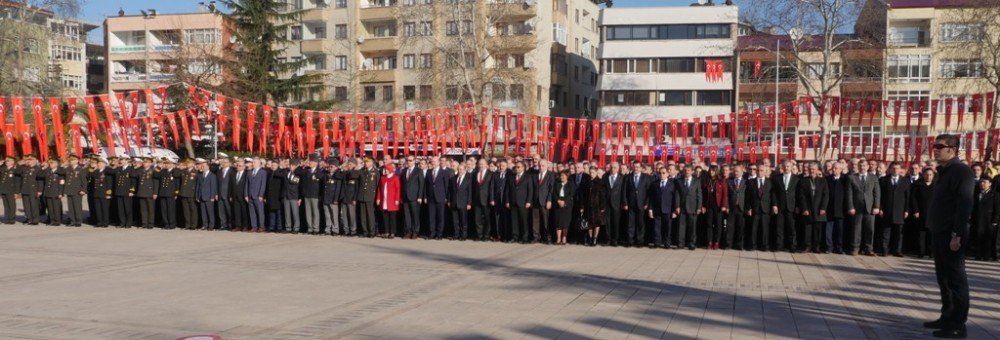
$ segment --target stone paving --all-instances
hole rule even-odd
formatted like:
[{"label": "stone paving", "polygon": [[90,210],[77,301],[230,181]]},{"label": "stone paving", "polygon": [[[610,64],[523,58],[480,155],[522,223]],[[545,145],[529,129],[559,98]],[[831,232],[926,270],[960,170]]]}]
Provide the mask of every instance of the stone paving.
[{"label": "stone paving", "polygon": [[[799,338],[889,339],[929,337],[920,324],[937,316],[938,294],[930,260],[757,252],[663,250],[568,246],[524,245],[448,241],[363,239],[323,236],[259,234],[202,231],[76,228],[15,225],[0,227],[0,338],[59,339],[173,339],[194,335],[217,335],[225,339],[409,338],[566,338],[694,338],[717,339]],[[1000,330],[1000,263],[968,262],[973,300],[968,332],[971,339],[998,339]]]}]

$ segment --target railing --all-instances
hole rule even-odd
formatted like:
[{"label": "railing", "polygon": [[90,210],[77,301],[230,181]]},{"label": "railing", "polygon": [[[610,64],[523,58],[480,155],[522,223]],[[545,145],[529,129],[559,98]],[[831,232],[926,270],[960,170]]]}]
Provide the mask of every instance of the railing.
[{"label": "railing", "polygon": [[144,45],[126,45],[122,46],[113,46],[109,49],[111,53],[126,53],[145,52],[147,47]]}]

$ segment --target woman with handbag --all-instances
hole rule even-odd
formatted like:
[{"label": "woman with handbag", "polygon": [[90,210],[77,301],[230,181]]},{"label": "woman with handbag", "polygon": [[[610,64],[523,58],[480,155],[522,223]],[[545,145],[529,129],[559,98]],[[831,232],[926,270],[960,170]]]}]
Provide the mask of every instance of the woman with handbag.
[{"label": "woman with handbag", "polygon": [[570,174],[569,170],[562,170],[559,174],[559,180],[553,188],[552,201],[554,209],[554,225],[556,233],[556,244],[561,245],[565,245],[569,227],[572,220],[573,207],[574,203],[573,199],[575,195],[575,188],[573,183],[569,181]]},{"label": "woman with handbag", "polygon": [[587,238],[586,243],[591,246],[596,246],[600,228],[607,225],[607,211],[609,202],[610,190],[607,181],[602,180],[605,173],[603,169],[591,167],[590,172],[592,179],[588,193],[586,195],[586,200],[579,210],[582,215],[581,222],[581,229],[587,230]]}]

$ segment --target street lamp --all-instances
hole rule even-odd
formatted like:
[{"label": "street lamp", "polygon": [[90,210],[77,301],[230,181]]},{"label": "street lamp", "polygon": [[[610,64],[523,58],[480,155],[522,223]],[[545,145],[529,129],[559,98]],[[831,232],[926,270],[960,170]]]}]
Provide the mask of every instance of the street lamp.
[{"label": "street lamp", "polygon": [[[212,132],[213,154],[213,158],[218,159],[218,119],[215,119],[212,123]],[[213,113],[211,116],[216,116],[219,114],[218,109],[218,99],[213,99],[208,101],[208,110]]]}]

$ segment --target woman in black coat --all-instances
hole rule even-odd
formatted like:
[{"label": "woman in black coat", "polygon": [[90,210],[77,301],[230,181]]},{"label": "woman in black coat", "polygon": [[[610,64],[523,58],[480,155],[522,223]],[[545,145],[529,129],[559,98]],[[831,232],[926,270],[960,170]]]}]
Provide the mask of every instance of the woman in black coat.
[{"label": "woman in black coat", "polygon": [[587,244],[591,246],[595,246],[600,232],[600,228],[608,224],[607,210],[609,205],[610,189],[607,181],[602,180],[605,173],[603,169],[598,169],[595,167],[591,167],[590,172],[592,178],[588,193],[585,196],[586,200],[580,210],[584,218],[589,224]]},{"label": "woman in black coat", "polygon": [[554,209],[554,225],[556,233],[556,244],[565,245],[569,227],[572,218],[575,192],[574,183],[569,181],[570,174],[569,170],[562,170],[559,174],[559,180],[553,187],[551,198]]},{"label": "woman in black coat", "polygon": [[916,220],[918,239],[918,256],[923,257],[929,255],[928,251],[930,244],[930,240],[928,236],[929,230],[926,224],[926,214],[929,209],[929,205],[934,189],[934,182],[935,172],[930,168],[924,168],[921,179],[914,183],[911,192],[911,200],[910,205],[913,215]]}]

